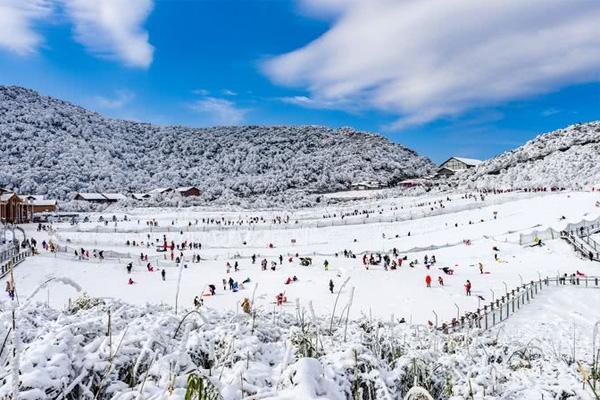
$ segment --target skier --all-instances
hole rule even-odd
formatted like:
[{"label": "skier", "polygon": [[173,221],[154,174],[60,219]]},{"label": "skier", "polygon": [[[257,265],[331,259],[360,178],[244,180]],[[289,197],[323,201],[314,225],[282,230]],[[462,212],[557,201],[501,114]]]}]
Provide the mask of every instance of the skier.
[{"label": "skier", "polygon": [[440,276],[438,276],[438,283],[440,286],[444,286],[444,281],[442,277]]},{"label": "skier", "polygon": [[485,273],[483,271],[483,265],[480,261],[478,264],[479,266],[480,274],[481,274]]},{"label": "skier", "polygon": [[429,289],[431,287],[431,283],[432,279],[430,275],[427,275],[425,279],[426,285]]},{"label": "skier", "polygon": [[326,271],[330,270],[329,269],[329,264],[328,260],[325,260],[323,265],[324,265],[325,272]]},{"label": "skier", "polygon": [[162,269],[161,274],[163,282],[164,281],[166,280],[166,273],[165,269]]},{"label": "skier", "polygon": [[467,280],[465,285],[466,293],[467,296],[471,296],[471,291],[472,285],[470,281],[471,280]]},{"label": "skier", "polygon": [[130,274],[132,270],[133,265],[132,262],[129,262],[127,265],[127,272]]},{"label": "skier", "polygon": [[329,285],[329,289],[332,294],[333,294],[334,286],[334,284],[332,280],[330,278]]}]

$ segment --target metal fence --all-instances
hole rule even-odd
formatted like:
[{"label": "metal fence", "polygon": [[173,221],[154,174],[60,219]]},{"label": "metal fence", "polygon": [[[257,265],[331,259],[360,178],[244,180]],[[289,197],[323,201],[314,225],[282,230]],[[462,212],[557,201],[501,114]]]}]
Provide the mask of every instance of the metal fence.
[{"label": "metal fence", "polygon": [[228,231],[254,231],[287,230],[341,226],[351,226],[375,223],[389,223],[400,222],[443,215],[449,215],[464,211],[481,209],[485,207],[502,204],[509,200],[499,199],[491,199],[484,202],[469,203],[450,208],[437,208],[431,211],[430,206],[412,207],[398,210],[391,213],[382,214],[376,213],[352,215],[342,218],[317,219],[277,224],[238,224],[234,223],[230,225],[198,225],[144,226],[129,228],[121,228],[117,226],[96,226],[86,230],[81,226],[70,227],[57,229],[61,233],[71,232],[78,233],[146,233],[193,232]]},{"label": "metal fence", "polygon": [[13,246],[0,252],[0,264],[1,264],[11,259],[14,255],[18,254],[19,250],[17,246]]},{"label": "metal fence", "polygon": [[6,260],[2,261],[0,264],[0,279],[6,276],[10,271],[11,265],[13,269],[14,268],[25,260],[29,256],[31,255],[31,250],[27,249],[20,252],[14,254]]},{"label": "metal fence", "polygon": [[552,286],[564,286],[568,285],[577,287],[596,288],[600,288],[600,277],[595,276],[591,277],[577,276],[566,276],[548,277],[522,285],[508,292],[504,295],[479,309],[474,312],[470,312],[443,324],[437,328],[445,333],[451,333],[460,331],[467,328],[474,329],[487,330],[506,320],[523,306],[530,303],[543,289]]},{"label": "metal fence", "polygon": [[573,245],[575,251],[580,253],[586,258],[590,258],[590,260],[600,261],[600,245],[593,239],[589,236],[581,236],[575,231],[561,231],[561,237],[566,240]]}]

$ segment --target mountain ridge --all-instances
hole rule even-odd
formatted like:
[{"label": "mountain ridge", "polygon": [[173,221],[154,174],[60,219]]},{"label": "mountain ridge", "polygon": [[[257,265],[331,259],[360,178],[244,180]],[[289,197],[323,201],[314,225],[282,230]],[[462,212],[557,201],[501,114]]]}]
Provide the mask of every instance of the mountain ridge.
[{"label": "mountain ridge", "polygon": [[241,126],[198,128],[179,126],[165,126],[109,118],[71,103],[16,86],[0,86],[0,184],[21,192],[34,192],[68,200],[77,191],[147,191],[156,187],[196,185],[203,191],[203,200],[238,203],[242,200],[260,205],[304,201],[313,194],[348,189],[353,181],[374,180],[386,185],[393,185],[403,179],[423,176],[431,173],[436,166],[427,158],[418,156],[416,152],[376,134],[358,131],[351,128],[330,128],[312,125],[290,126]]}]

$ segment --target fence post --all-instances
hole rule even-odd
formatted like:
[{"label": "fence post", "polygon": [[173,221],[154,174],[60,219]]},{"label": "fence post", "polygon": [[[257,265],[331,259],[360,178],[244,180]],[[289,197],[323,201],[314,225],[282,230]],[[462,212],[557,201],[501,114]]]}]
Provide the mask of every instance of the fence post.
[{"label": "fence post", "polygon": [[499,315],[500,323],[503,319],[502,318],[503,315],[502,314],[502,308],[503,308],[501,304],[499,306]]}]

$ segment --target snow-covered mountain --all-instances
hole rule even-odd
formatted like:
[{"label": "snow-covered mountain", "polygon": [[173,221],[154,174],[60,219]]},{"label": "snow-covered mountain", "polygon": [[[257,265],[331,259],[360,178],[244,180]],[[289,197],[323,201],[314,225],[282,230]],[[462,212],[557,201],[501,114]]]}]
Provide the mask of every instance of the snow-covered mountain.
[{"label": "snow-covered mountain", "polygon": [[202,189],[204,200],[239,203],[240,198],[257,204],[297,202],[311,194],[348,189],[354,181],[378,181],[385,185],[392,185],[405,178],[424,176],[435,168],[431,160],[419,156],[413,151],[375,134],[359,132],[349,128],[333,129],[315,126],[246,126],[197,129],[179,126],[161,126],[107,118],[72,104],[24,88],[0,86],[0,185],[22,192],[46,194],[64,199],[79,191],[146,191],[157,187],[195,185]]},{"label": "snow-covered mountain", "polygon": [[573,125],[563,129],[540,135],[522,146],[486,161],[468,173],[459,177],[459,186],[471,188],[500,189],[510,188],[515,189],[544,188],[552,187],[574,189],[585,189],[591,186],[600,184],[600,121]]}]

